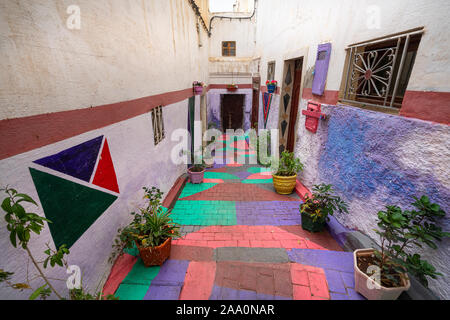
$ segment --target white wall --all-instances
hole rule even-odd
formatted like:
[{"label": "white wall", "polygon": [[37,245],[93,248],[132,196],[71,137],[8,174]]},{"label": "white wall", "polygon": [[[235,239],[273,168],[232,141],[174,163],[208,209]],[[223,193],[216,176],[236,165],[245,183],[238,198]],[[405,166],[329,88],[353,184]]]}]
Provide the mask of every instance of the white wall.
[{"label": "white wall", "polygon": [[84,108],[131,100],[166,92],[190,88],[194,80],[207,81],[208,38],[204,29],[200,28],[203,47],[198,47],[196,24],[197,19],[189,3],[183,0],[131,0],[127,1],[85,0],[75,1],[81,10],[81,30],[69,30],[66,26],[66,21],[69,16],[66,12],[68,6],[75,3],[70,0],[39,0],[35,1],[0,1],[0,45],[2,58],[0,64],[0,119],[21,117],[45,113]]},{"label": "white wall", "polygon": [[[252,64],[254,59],[256,34],[256,29],[255,18],[238,20],[239,19],[225,19],[215,18],[212,23],[212,33],[209,46],[209,70],[210,76],[214,77],[218,74],[234,75],[241,74],[250,74],[250,82],[248,80],[244,83],[251,83]],[[236,41],[236,57],[222,57],[222,41]],[[227,14],[227,16],[236,16],[236,14]],[[251,13],[246,15],[250,17]],[[211,83],[217,83],[212,80]]]},{"label": "white wall", "polygon": [[[73,1],[36,1],[0,1],[0,46],[1,50],[0,69],[0,119],[22,117],[46,113],[79,109],[126,101],[148,96],[191,88],[193,80],[208,81],[208,38],[204,29],[200,28],[203,47],[198,47],[197,18],[186,0],[76,1],[81,9],[81,30],[66,29],[67,8]],[[83,282],[92,293],[105,280],[111,266],[107,262],[117,229],[130,221],[130,212],[136,210],[142,202],[143,186],[156,186],[167,194],[178,177],[186,171],[186,165],[174,165],[171,160],[171,151],[177,142],[170,141],[174,130],[187,127],[188,99],[163,107],[166,139],[154,147],[151,113],[144,114],[0,161],[0,183],[31,195],[40,205],[34,212],[44,215],[29,169],[31,167],[95,189],[106,190],[32,163],[37,160],[103,135],[107,138],[121,193],[118,198],[81,237],[72,247],[69,262],[82,268]],[[23,282],[28,262],[23,250],[12,248],[7,233],[5,221],[0,219],[0,245],[3,249],[0,259],[0,268],[14,272],[13,282]],[[47,225],[40,237],[33,236],[31,249],[41,261],[46,242],[54,245]],[[27,298],[30,293],[1,288],[0,299]],[[66,279],[65,269],[48,270],[50,276]],[[56,286],[67,296],[65,283],[56,282]],[[196,120],[200,119],[199,97],[196,97]],[[34,268],[30,265],[31,274],[35,274]],[[35,288],[42,283],[34,281]]]},{"label": "white wall", "polygon": [[[281,81],[283,60],[294,58],[295,52],[306,49],[309,53],[308,58],[305,62],[304,69],[308,69],[314,66],[318,44],[331,42],[333,46],[327,82],[326,90],[339,90],[345,61],[345,48],[351,44],[376,38],[418,27],[425,26],[426,31],[421,41],[408,90],[416,90],[449,91],[450,87],[448,76],[450,72],[450,65],[442,62],[450,60],[450,47],[447,40],[450,28],[450,2],[443,0],[419,0],[415,1],[401,0],[394,1],[386,0],[373,1],[365,0],[322,0],[319,5],[316,1],[300,0],[260,0],[258,7],[257,42],[256,55],[261,57],[261,72],[263,83],[266,79],[267,73],[267,63],[276,59],[277,65],[275,78]],[[369,29],[367,25],[369,18],[367,11],[374,4],[380,9],[380,29]]]}]

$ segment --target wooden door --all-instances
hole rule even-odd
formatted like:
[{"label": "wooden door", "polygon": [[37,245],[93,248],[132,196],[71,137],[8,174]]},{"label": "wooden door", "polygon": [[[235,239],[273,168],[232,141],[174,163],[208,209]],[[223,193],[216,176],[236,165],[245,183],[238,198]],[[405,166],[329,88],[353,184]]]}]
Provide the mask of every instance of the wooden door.
[{"label": "wooden door", "polygon": [[239,129],[243,129],[244,111],[244,95],[232,94],[223,95],[222,102],[222,127],[224,131],[228,129],[238,130]]},{"label": "wooden door", "polygon": [[289,122],[287,150],[293,153],[295,145],[295,130],[298,112],[299,107],[300,93],[301,83],[302,71],[302,67],[301,63],[298,63],[299,67],[296,69],[292,94],[293,99],[292,101]]}]

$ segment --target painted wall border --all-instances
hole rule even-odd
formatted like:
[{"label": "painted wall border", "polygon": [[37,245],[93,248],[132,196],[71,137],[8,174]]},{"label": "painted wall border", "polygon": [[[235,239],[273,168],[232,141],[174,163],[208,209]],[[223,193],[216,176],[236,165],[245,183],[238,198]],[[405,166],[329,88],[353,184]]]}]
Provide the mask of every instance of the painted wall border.
[{"label": "painted wall border", "polygon": [[53,113],[43,114],[20,118],[0,120],[0,160],[4,159],[61,141],[83,133],[102,128],[147,113],[157,106],[167,106],[187,99],[193,96],[193,89],[187,89],[169,92],[128,101],[100,106]]}]

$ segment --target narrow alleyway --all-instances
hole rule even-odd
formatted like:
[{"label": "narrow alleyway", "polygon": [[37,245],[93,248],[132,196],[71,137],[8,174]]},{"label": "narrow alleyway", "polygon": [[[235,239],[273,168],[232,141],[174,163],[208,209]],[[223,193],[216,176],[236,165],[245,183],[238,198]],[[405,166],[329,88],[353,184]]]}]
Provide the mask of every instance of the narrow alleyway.
[{"label": "narrow alleyway", "polygon": [[181,193],[172,211],[172,219],[181,225],[182,237],[173,241],[171,257],[162,267],[146,268],[139,259],[137,250],[130,250],[117,261],[105,287],[105,293],[114,293],[123,300],[131,299],[166,300],[271,300],[276,299],[293,300],[349,300],[364,299],[354,289],[352,253],[344,252],[328,232],[314,234],[302,230],[299,209],[302,200],[295,193],[288,196],[279,195],[274,191],[270,170],[261,166],[236,164],[236,157],[256,157],[255,152],[251,150],[243,136],[237,142],[224,140],[224,153],[231,148],[235,153],[235,160],[228,159],[225,165],[216,165],[205,173],[204,183],[199,185],[187,183]]}]

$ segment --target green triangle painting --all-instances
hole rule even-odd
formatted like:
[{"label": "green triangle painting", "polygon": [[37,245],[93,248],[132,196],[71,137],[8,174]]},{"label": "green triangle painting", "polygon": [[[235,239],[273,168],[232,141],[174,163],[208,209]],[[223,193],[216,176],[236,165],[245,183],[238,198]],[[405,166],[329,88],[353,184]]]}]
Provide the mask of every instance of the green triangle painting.
[{"label": "green triangle painting", "polygon": [[84,233],[113,203],[118,198],[116,196],[69,181],[53,175],[29,168],[33,180],[41,203],[47,219],[52,221],[49,225],[51,234],[53,238],[55,245],[58,248],[65,243],[69,249]]}]

